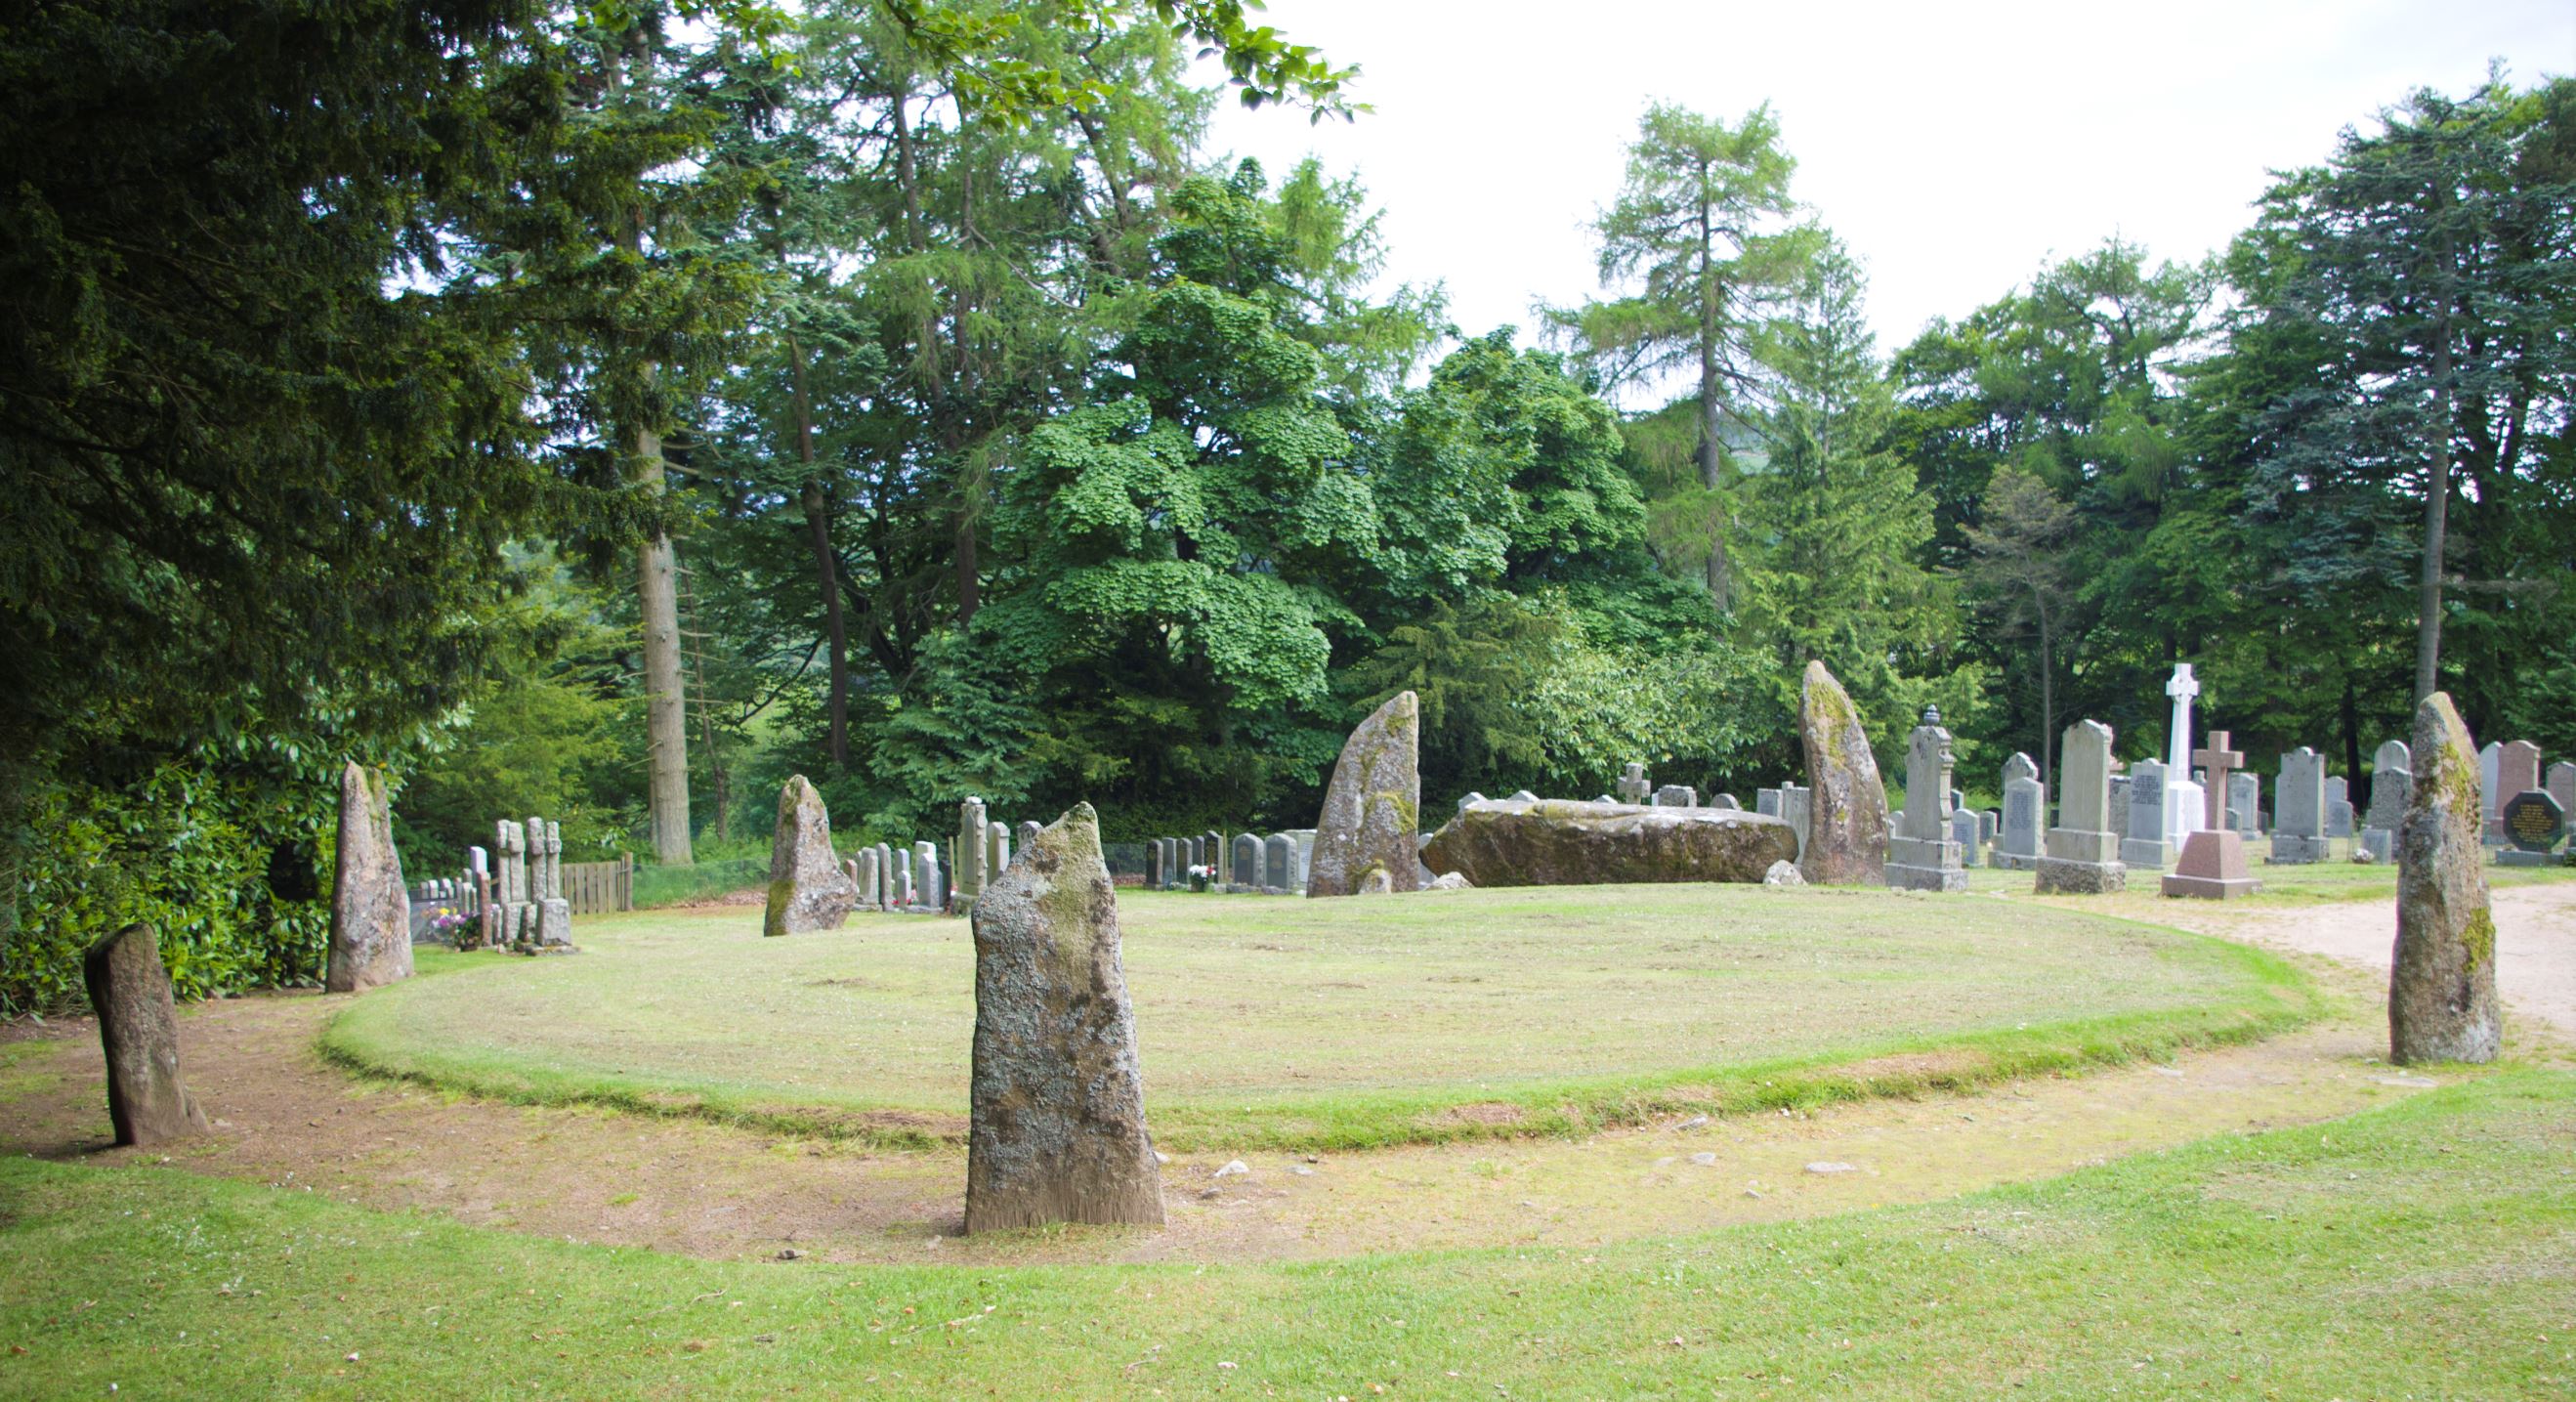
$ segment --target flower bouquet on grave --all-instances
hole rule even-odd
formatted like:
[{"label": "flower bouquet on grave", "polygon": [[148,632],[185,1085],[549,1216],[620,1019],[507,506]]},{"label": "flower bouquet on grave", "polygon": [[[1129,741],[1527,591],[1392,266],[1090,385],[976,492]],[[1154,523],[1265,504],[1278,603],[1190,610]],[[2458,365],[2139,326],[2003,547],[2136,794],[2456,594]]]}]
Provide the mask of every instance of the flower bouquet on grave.
[{"label": "flower bouquet on grave", "polygon": [[480,922],[476,917],[448,908],[441,908],[428,922],[433,935],[461,951],[476,948],[480,943]]},{"label": "flower bouquet on grave", "polygon": [[1194,892],[1204,892],[1210,889],[1210,884],[1214,873],[1212,868],[1204,865],[1191,865],[1187,870],[1189,889]]}]

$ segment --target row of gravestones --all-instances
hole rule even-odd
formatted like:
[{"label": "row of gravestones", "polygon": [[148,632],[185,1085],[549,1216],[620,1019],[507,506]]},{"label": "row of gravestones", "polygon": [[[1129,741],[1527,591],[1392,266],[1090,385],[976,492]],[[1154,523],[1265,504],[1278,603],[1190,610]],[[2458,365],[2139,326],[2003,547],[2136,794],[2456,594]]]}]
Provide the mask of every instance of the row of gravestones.
[{"label": "row of gravestones", "polygon": [[1281,831],[1265,837],[1246,832],[1229,838],[1215,830],[1190,838],[1160,838],[1146,842],[1146,889],[1216,891],[1237,894],[1304,895],[1308,881],[1317,829]]},{"label": "row of gravestones", "polygon": [[2541,748],[2526,739],[2503,744],[2491,742],[2479,751],[2483,843],[2496,850],[2499,864],[2521,866],[2553,865],[2561,859],[2557,850],[2566,837],[2569,813],[2576,813],[2576,764],[2563,760],[2549,766],[2544,781]]},{"label": "row of gravestones", "polygon": [[526,820],[496,819],[493,847],[470,846],[464,874],[445,884],[468,922],[454,936],[459,947],[534,952],[570,952],[571,907],[562,890],[560,823],[532,816]]}]

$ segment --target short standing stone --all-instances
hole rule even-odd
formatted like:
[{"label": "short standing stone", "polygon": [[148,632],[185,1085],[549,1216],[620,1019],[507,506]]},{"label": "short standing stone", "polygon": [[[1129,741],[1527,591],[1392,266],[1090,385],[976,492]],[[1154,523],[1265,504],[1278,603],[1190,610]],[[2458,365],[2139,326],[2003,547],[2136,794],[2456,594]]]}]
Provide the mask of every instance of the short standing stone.
[{"label": "short standing stone", "polygon": [[179,1067],[179,1042],[172,991],[151,925],[133,924],[93,945],[85,954],[83,971],[87,991],[97,1017],[106,1063],[109,1107],[116,1145],[150,1146],[210,1131],[208,1119],[184,1084]]},{"label": "short standing stone", "polygon": [[1325,797],[1309,867],[1308,896],[1323,897],[1356,894],[1370,886],[1370,873],[1382,871],[1388,891],[1416,890],[1420,879],[1418,816],[1420,793],[1418,765],[1419,705],[1415,692],[1405,690],[1389,700],[1352,732],[1339,756]]},{"label": "short standing stone", "polygon": [[2164,896],[2230,900],[2260,890],[2260,882],[2250,878],[2244,852],[2242,833],[2221,826],[2188,834],[2174,871],[2161,877],[2161,889]]},{"label": "short standing stone", "polygon": [[344,765],[336,853],[336,869],[325,987],[335,993],[357,992],[409,977],[414,970],[409,925],[409,902],[391,829],[389,804],[382,781],[353,762]]},{"label": "short standing stone", "polygon": [[1764,875],[1762,885],[1775,887],[1799,887],[1807,884],[1798,867],[1787,861],[1783,860],[1774,862]]},{"label": "short standing stone", "polygon": [[783,783],[775,826],[763,934],[777,936],[839,927],[859,899],[858,885],[841,870],[834,858],[828,815],[822,797],[801,773]]},{"label": "short standing stone", "polygon": [[2111,830],[2111,775],[2113,732],[2098,722],[2085,719],[2067,728],[2061,737],[2059,822],[2046,833],[2045,850],[2037,863],[2036,894],[2097,894],[2125,890],[2126,868],[2119,855],[2119,840]]},{"label": "short standing stone", "polygon": [[1864,724],[1847,693],[1821,661],[1809,661],[1803,677],[1800,711],[1800,737],[1808,780],[1804,813],[1792,815],[1787,790],[1782,791],[1780,816],[1790,821],[1803,843],[1798,861],[1803,876],[1813,884],[1875,884],[1883,879],[1891,841],[1885,793]]},{"label": "short standing stone", "polygon": [[990,884],[972,912],[977,974],[965,1228],[970,1233],[1060,1222],[1162,1224],[1164,1216],[1157,1160],[1146,1128],[1132,1011],[1124,981],[1114,887],[1100,850],[1096,813],[1082,803],[1022,847],[1021,859]]},{"label": "short standing stone", "polygon": [[[2028,870],[2035,867],[2040,853],[2042,833],[2045,826],[2046,788],[2040,781],[2038,767],[2026,753],[2015,752],[2002,768],[2002,785],[2004,797],[2003,817],[1992,864],[1999,868]],[[1914,800],[1909,787],[1909,804]]]},{"label": "short standing stone", "polygon": [[2418,706],[2411,748],[2413,789],[2399,835],[2398,924],[2389,995],[2392,1061],[2402,1064],[2442,1061],[2488,1062],[2500,1053],[2501,1025],[2495,978],[2496,939],[2482,849],[2478,756],[2447,692],[2433,692]]},{"label": "short standing stone", "polygon": [[1938,709],[1926,707],[1922,721],[1910,735],[1907,763],[1907,803],[1888,842],[1885,881],[1890,888],[1953,892],[1968,889],[1960,849],[1949,838],[1948,814],[1953,760],[1952,737],[1939,723]]},{"label": "short standing stone", "polygon": [[2121,843],[2121,859],[2127,867],[2150,870],[2165,867],[2170,852],[2162,836],[2167,831],[2166,808],[2176,789],[2169,783],[2166,764],[2148,759],[2132,765],[2127,832]]},{"label": "short standing stone", "polygon": [[2274,864],[2313,864],[2325,860],[2330,850],[2326,832],[2326,783],[2323,757],[2311,748],[2305,747],[2283,754],[2275,790],[2275,827],[2270,861]]}]

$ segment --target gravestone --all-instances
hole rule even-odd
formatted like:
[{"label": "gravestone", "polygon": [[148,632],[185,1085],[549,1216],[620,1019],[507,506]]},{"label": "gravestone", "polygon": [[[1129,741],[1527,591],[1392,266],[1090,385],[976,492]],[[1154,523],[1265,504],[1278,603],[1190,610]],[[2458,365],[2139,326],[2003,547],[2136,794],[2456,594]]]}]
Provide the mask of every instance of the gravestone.
[{"label": "gravestone", "polygon": [[1689,786],[1667,785],[1656,789],[1652,802],[1656,806],[1699,807],[1695,789]]},{"label": "gravestone", "polygon": [[2204,820],[2206,789],[2192,779],[2191,710],[2200,688],[2189,663],[2177,663],[2165,691],[2173,702],[2164,767],[2167,791],[2162,807],[2163,823],[2162,841],[2169,858],[2179,854],[2184,837],[2189,833],[2214,824]]},{"label": "gravestone", "polygon": [[1968,888],[1960,848],[1949,839],[1948,810],[1953,760],[1952,737],[1940,724],[1937,707],[1926,707],[1921,724],[1910,733],[1907,762],[1907,802],[1888,841],[1885,880],[1889,888],[1953,892]]},{"label": "gravestone", "polygon": [[1471,805],[1487,801],[1484,795],[1479,792],[1471,791],[1460,798],[1455,812],[1462,813],[1466,812]]},{"label": "gravestone", "polygon": [[2576,815],[2576,763],[2561,761],[2550,766],[2544,787],[2559,803],[2563,811]]},{"label": "gravestone", "polygon": [[987,882],[1009,864],[1012,853],[1010,831],[1007,825],[998,821],[988,823],[986,841],[985,876]]},{"label": "gravestone", "polygon": [[2486,841],[2491,845],[2501,840],[2499,787],[2501,780],[2501,765],[2503,746],[2498,742],[2490,741],[2478,751],[2478,771],[2483,812],[2483,829]]},{"label": "gravestone", "polygon": [[1016,828],[1016,847],[1024,848],[1034,841],[1036,836],[1041,829],[1040,825],[1034,821],[1022,821]]},{"label": "gravestone", "polygon": [[1770,816],[1781,816],[1781,791],[1776,788],[1758,788],[1756,810],[1758,814]]},{"label": "gravestone", "polygon": [[1222,891],[1230,879],[1231,854],[1227,843],[1221,832],[1210,830],[1200,836],[1200,845],[1204,855],[1202,864],[1208,868],[1208,881],[1211,889]]},{"label": "gravestone", "polygon": [[2040,851],[2040,840],[2045,821],[2046,788],[2040,783],[2036,764],[2026,754],[2015,752],[2002,769],[2003,815],[1992,863],[1999,869],[2029,870],[2036,866]]},{"label": "gravestone", "polygon": [[1741,811],[1741,805],[1733,794],[1721,792],[1707,800],[1707,806],[1722,810]]},{"label": "gravestone", "polygon": [[537,920],[536,930],[530,943],[537,949],[569,950],[570,944],[571,903],[563,896],[561,884],[561,838],[559,822],[530,818],[529,825],[533,847],[541,851],[539,892],[534,904]]},{"label": "gravestone", "polygon": [[984,870],[987,852],[987,805],[978,797],[970,795],[960,802],[951,860],[950,886],[957,906],[964,907],[975,899],[986,877]]},{"label": "gravestone", "polygon": [[2045,853],[2037,863],[2036,894],[2099,894],[2124,890],[2126,874],[2110,819],[2112,730],[2096,721],[2084,720],[2066,729],[2061,738],[2059,822],[2047,833]]},{"label": "gravestone", "polygon": [[2168,861],[2168,849],[2162,835],[2166,831],[2165,806],[2175,791],[2167,779],[2166,765],[2156,760],[2140,760],[2132,766],[2126,835],[2119,848],[2123,865],[2143,870],[2161,869]]},{"label": "gravestone", "polygon": [[[1866,884],[1886,877],[1891,842],[1885,793],[1865,725],[1844,688],[1821,661],[1809,661],[1802,678],[1800,737],[1808,784],[1803,790],[1785,784],[1779,794],[1778,816],[1789,822],[1799,841],[1799,873],[1809,884]],[[1946,845],[1946,823],[1934,835]]]},{"label": "gravestone", "polygon": [[882,872],[878,850],[872,846],[861,850],[857,859],[856,884],[858,892],[858,908],[866,910],[881,910],[883,905]]},{"label": "gravestone", "polygon": [[2000,809],[1985,809],[1978,811],[1980,845],[1991,844],[2000,833],[2002,822],[2002,814]]},{"label": "gravestone", "polygon": [[1164,863],[1165,847],[1159,839],[1146,843],[1146,860],[1145,885],[1147,889],[1161,889],[1164,884]]},{"label": "gravestone", "polygon": [[2505,743],[2498,754],[2494,788],[2489,791],[2487,801],[2496,809],[2497,817],[2494,845],[2510,845],[2510,835],[2502,821],[2502,805],[2522,793],[2542,789],[2541,749],[2528,739]]},{"label": "gravestone", "polygon": [[2229,900],[2261,890],[2260,882],[2249,877],[2241,832],[2225,828],[2212,828],[2189,834],[2173,871],[2160,878],[2163,896]]},{"label": "gravestone", "polygon": [[2239,814],[2238,830],[2249,839],[2261,836],[2264,830],[2261,802],[2262,785],[2258,776],[2250,771],[2241,771],[2229,777],[2229,807]]},{"label": "gravestone", "polygon": [[2133,780],[2129,774],[2113,774],[2110,783],[2110,831],[2124,842],[2128,834],[2130,795]]},{"label": "gravestone", "polygon": [[2358,842],[2361,849],[2370,852],[2375,860],[2388,861],[2394,857],[2395,835],[2411,802],[2411,754],[2407,743],[2393,740],[2384,743],[2375,751],[2369,801]]},{"label": "gravestone", "polygon": [[874,848],[879,876],[879,911],[892,911],[900,908],[898,901],[898,882],[900,878],[895,853],[889,844],[879,843]]},{"label": "gravestone", "polygon": [[2354,809],[2349,797],[2348,781],[2343,776],[2329,776],[2324,782],[2325,810],[2325,835],[2329,838],[2351,838],[2354,834]]},{"label": "gravestone", "polygon": [[[391,828],[389,802],[383,781],[353,762],[344,763],[325,987],[330,993],[358,992],[409,977],[413,971],[408,898]],[[159,965],[156,937],[147,932],[156,969]]]},{"label": "gravestone", "polygon": [[1307,894],[1311,897],[1348,896],[1367,890],[1378,875],[1390,891],[1414,891],[1420,884],[1418,817],[1420,798],[1418,762],[1419,701],[1409,689],[1390,699],[1352,732],[1337,760],[1319,820],[1308,872]]},{"label": "gravestone", "polygon": [[768,937],[838,928],[859,899],[858,884],[850,880],[835,862],[827,810],[819,793],[801,773],[783,783],[775,824],[763,932]]},{"label": "gravestone", "polygon": [[1638,762],[1625,765],[1621,776],[1614,786],[1621,802],[1642,805],[1647,803],[1654,788],[1645,775],[1643,765]]},{"label": "gravestone", "polygon": [[893,912],[904,912],[909,910],[915,902],[914,851],[908,848],[894,850],[895,883],[891,892],[889,910]]},{"label": "gravestone", "polygon": [[1233,838],[1230,867],[1231,881],[1227,889],[1232,891],[1259,894],[1264,884],[1263,875],[1265,846],[1261,838],[1245,832]]},{"label": "gravestone", "polygon": [[2506,866],[2538,867],[2559,865],[2556,847],[2565,835],[2565,811],[2553,796],[2541,789],[2529,789],[2504,802],[2500,816],[2509,846],[2498,854],[2499,863]]},{"label": "gravestone", "polygon": [[171,987],[152,926],[136,922],[95,943],[83,955],[84,984],[97,1019],[104,1054],[108,1100],[115,1144],[122,1146],[150,1146],[212,1131],[207,1116],[184,1084],[179,1065],[179,1040]]},{"label": "gravestone", "polygon": [[2491,1062],[2500,1052],[2501,1026],[2495,979],[2496,938],[2483,855],[2479,758],[2448,694],[2436,690],[2418,706],[2412,738],[2412,794],[2398,834],[2398,917],[2389,996],[2392,1062]]},{"label": "gravestone", "polygon": [[946,911],[947,886],[937,843],[929,840],[917,840],[913,847],[913,910],[917,913],[942,913]]},{"label": "gravestone", "polygon": [[[2245,755],[2230,748],[2232,737],[2227,731],[2212,731],[2207,746],[2192,755],[2193,762],[2204,767],[2204,795],[2203,826],[2211,828],[2230,826],[2226,821],[2226,810],[2239,802],[2239,792],[2231,773],[2243,764]],[[2249,816],[2256,800],[2248,799],[2243,802]],[[2245,829],[2235,827],[2241,836]]]},{"label": "gravestone", "polygon": [[2269,863],[2285,865],[2313,864],[2325,860],[2330,852],[2326,832],[2326,788],[2323,757],[2311,748],[2305,746],[2282,755],[2275,789],[2277,810]]},{"label": "gravestone", "polygon": [[1263,867],[1266,893],[1286,895],[1301,892],[1302,886],[1298,865],[1298,847],[1294,838],[1284,833],[1271,835],[1265,842]]},{"label": "gravestone", "polygon": [[971,913],[977,970],[965,1224],[968,1234],[1062,1222],[1162,1225],[1164,1217],[1158,1162],[1147,1130],[1132,1008],[1124,978],[1114,884],[1102,855],[1095,811],[1081,803],[1023,846],[1023,859],[993,880]]},{"label": "gravestone", "polygon": [[1976,812],[1964,808],[1954,810],[1951,816],[1951,840],[1961,848],[1963,866],[1971,868],[1980,865],[1979,816]]}]

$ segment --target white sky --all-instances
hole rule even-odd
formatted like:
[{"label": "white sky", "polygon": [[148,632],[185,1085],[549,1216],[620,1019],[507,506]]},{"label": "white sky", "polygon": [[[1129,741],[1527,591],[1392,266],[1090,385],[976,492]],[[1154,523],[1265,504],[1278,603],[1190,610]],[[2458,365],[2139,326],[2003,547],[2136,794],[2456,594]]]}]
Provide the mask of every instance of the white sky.
[{"label": "white sky", "polygon": [[1356,96],[1377,108],[1356,122],[1310,126],[1303,111],[1220,106],[1209,148],[1260,157],[1275,175],[1311,151],[1337,174],[1356,174],[1385,213],[1390,283],[1445,281],[1457,324],[1469,335],[1529,319],[1532,299],[1566,304],[1596,292],[1589,218],[1615,195],[1627,144],[1648,101],[1666,99],[1731,121],[1768,99],[1799,167],[1792,188],[1868,265],[1881,352],[1896,350],[1936,314],[1955,318],[2003,295],[2047,262],[2089,250],[2115,231],[2163,259],[2197,259],[2247,225],[2268,170],[2323,162],[2338,132],[2425,85],[2463,96],[2500,57],[2518,86],[2576,71],[2576,0],[2162,0],[2158,3],[1725,3],[1433,3],[1429,0],[1273,0],[1261,21],[1361,72]]}]

